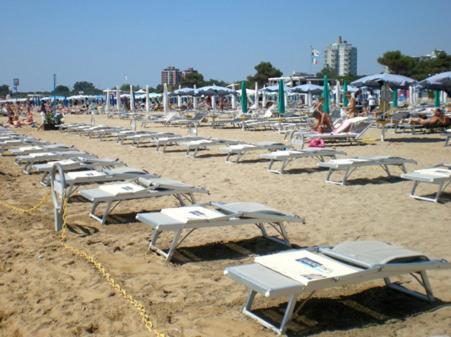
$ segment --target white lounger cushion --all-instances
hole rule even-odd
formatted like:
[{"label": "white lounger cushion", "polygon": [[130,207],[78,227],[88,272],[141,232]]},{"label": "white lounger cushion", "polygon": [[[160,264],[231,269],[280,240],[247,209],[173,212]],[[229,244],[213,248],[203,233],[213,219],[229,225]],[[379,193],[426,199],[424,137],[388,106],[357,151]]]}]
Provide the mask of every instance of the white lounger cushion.
[{"label": "white lounger cushion", "polygon": [[196,206],[185,206],[187,207],[171,208],[162,209],[161,213],[166,215],[176,220],[186,224],[191,221],[197,221],[195,222],[215,220],[226,218],[224,214],[215,210],[211,210],[204,207]]},{"label": "white lounger cushion", "polygon": [[451,171],[450,169],[436,168],[431,168],[427,169],[424,169],[416,170],[413,172],[420,174],[422,174],[436,178],[450,178],[451,176]]},{"label": "white lounger cushion", "polygon": [[122,194],[136,193],[139,192],[144,191],[146,188],[138,184],[132,183],[116,183],[118,184],[114,184],[102,185],[98,187],[101,190],[109,193],[113,196],[116,196]]},{"label": "white lounger cushion", "polygon": [[76,178],[95,177],[106,176],[106,173],[97,171],[95,170],[90,170],[86,171],[72,172],[65,173],[66,179],[71,180],[78,179]]}]

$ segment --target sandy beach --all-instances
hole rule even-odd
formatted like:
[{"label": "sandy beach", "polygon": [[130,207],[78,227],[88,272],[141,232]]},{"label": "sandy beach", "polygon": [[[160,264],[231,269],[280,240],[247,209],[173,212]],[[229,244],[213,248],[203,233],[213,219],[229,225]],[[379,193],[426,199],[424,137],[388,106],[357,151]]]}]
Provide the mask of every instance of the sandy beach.
[{"label": "sandy beach", "polygon": [[[325,184],[326,171],[318,169],[316,160],[305,159],[294,162],[285,176],[267,172],[268,161],[260,160],[257,153],[246,155],[241,164],[228,164],[218,148],[202,152],[197,159],[186,157],[182,148],[172,146],[165,154],[150,147],[139,148],[60,132],[23,128],[14,130],[51,142],[66,144],[102,157],[119,158],[131,167],[142,168],[163,176],[207,188],[210,195],[198,195],[198,201],[255,201],[305,217],[306,224],[287,224],[289,237],[295,247],[339,243],[343,241],[372,239],[385,241],[423,252],[428,256],[451,260],[451,195],[449,187],[442,204],[422,202],[408,198],[412,183],[396,177],[402,173],[394,168],[394,177],[388,178],[381,168],[366,168],[356,171],[351,177],[349,187]],[[136,212],[153,211],[177,205],[174,199],[163,198],[123,203],[115,210],[112,224],[102,226],[87,216],[91,205],[77,197],[69,206],[69,242],[95,256],[124,288],[144,305],[157,329],[172,337],[222,336],[227,337],[268,337],[276,335],[241,313],[247,290],[223,275],[224,267],[252,262],[255,256],[287,249],[261,238],[255,226],[198,230],[184,241],[172,264],[166,264],[163,258],[147,249],[151,228],[134,220]],[[90,265],[62,248],[53,229],[53,206],[50,201],[32,216],[16,214],[0,207],[0,337],[43,336],[149,336],[134,309],[102,279]],[[288,336],[430,336],[451,334],[451,270],[429,272],[438,303],[429,304],[384,288],[382,280],[317,292],[288,328]],[[451,148],[443,146],[443,137],[438,134],[423,135],[395,134],[389,130],[386,142],[363,145],[336,146],[350,156],[391,155],[417,160],[417,165],[408,164],[408,170],[430,167],[440,162],[451,162]],[[31,207],[49,191],[38,183],[40,175],[24,176],[12,157],[1,157],[0,162],[0,200],[22,207]],[[271,131],[250,132],[239,129],[215,129],[200,126],[199,135],[254,142],[265,140],[283,141],[283,136]],[[259,300],[255,304],[273,318],[279,319],[286,302]],[[96,123],[129,127],[129,121],[97,116]],[[187,129],[152,125],[148,130],[169,131],[187,135]],[[89,122],[90,116],[67,116],[66,122]],[[409,288],[419,289],[411,278],[401,278]],[[425,194],[434,192],[436,187],[425,185],[419,192]],[[368,139],[379,139],[379,131],[371,128]]]}]

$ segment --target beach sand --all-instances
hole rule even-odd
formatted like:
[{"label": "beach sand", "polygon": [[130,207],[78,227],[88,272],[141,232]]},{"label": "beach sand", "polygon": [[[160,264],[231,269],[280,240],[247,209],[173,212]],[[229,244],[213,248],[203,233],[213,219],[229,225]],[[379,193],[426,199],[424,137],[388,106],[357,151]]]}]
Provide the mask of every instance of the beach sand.
[{"label": "beach sand", "polygon": [[[324,183],[326,172],[318,169],[316,161],[307,159],[294,162],[286,175],[271,174],[266,170],[268,162],[260,160],[257,154],[246,155],[242,164],[228,164],[218,149],[203,152],[198,159],[187,158],[181,148],[171,147],[167,153],[158,152],[153,148],[138,148],[60,132],[24,128],[16,130],[52,142],[68,144],[103,157],[118,158],[132,167],[143,168],[163,176],[207,188],[211,195],[198,195],[198,201],[255,201],[306,217],[306,224],[287,224],[288,233],[293,245],[300,246],[334,244],[347,240],[377,239],[417,250],[429,256],[451,260],[451,201],[437,204],[409,199],[411,183],[397,178],[387,178],[382,170],[374,167],[358,170],[351,176],[350,185],[344,187]],[[247,290],[223,275],[224,267],[253,262],[253,256],[279,251],[287,248],[260,238],[257,228],[251,226],[198,230],[184,241],[173,264],[166,264],[163,258],[147,250],[150,228],[133,220],[135,213],[177,206],[172,198],[126,202],[115,209],[113,223],[103,226],[87,216],[91,205],[76,197],[69,205],[69,243],[92,254],[130,294],[143,303],[156,327],[171,336],[269,337],[275,334],[241,313]],[[87,262],[63,249],[53,229],[53,205],[48,201],[43,208],[32,215],[15,214],[0,207],[0,336],[149,336],[134,308],[110,287]],[[384,288],[382,280],[317,292],[289,326],[288,336],[427,336],[451,334],[451,270],[429,272],[430,279],[439,303],[428,304]],[[444,148],[441,135],[395,135],[390,130],[387,135],[388,141],[371,145],[336,146],[350,155],[392,155],[415,159],[419,164],[407,166],[409,170],[428,167],[443,161],[451,162],[451,148]],[[22,207],[30,207],[40,200],[49,190],[39,185],[40,175],[23,176],[13,157],[1,157],[0,162],[0,200]],[[282,141],[283,136],[271,131],[254,132],[231,129],[219,130],[201,126],[199,135],[251,141],[271,140]],[[272,318],[279,319],[286,301],[257,299],[256,305]],[[98,117],[96,123],[129,126],[128,121]],[[186,129],[154,126],[149,129],[187,134]],[[90,116],[68,116],[66,122],[89,121]],[[418,289],[412,278],[404,277],[405,285]],[[373,128],[367,136],[374,139],[379,137],[379,132]],[[433,192],[435,187],[426,185],[420,191]],[[443,195],[450,199],[451,192]]]}]

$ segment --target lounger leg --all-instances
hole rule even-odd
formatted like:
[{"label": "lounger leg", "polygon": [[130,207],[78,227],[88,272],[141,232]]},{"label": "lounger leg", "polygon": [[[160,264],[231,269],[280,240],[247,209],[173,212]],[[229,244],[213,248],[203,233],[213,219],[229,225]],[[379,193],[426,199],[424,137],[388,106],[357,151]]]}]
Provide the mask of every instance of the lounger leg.
[{"label": "lounger leg", "polygon": [[238,163],[240,160],[242,153],[243,152],[238,152],[236,159],[236,163]]},{"label": "lounger leg", "polygon": [[101,217],[96,215],[95,213],[96,209],[100,203],[98,203],[94,202],[91,210],[90,217],[91,217],[97,220],[103,225],[105,224],[108,216],[109,215],[112,203],[112,201],[108,201],[110,202],[107,202],[106,207]]},{"label": "lounger leg", "polygon": [[419,273],[421,277],[421,282],[418,280],[425,290],[425,295],[412,290],[406,288],[400,284],[392,283],[388,277],[384,279],[386,286],[392,289],[425,301],[432,302],[435,300],[429,280],[426,271],[422,271]]},{"label": "lounger leg", "polygon": [[226,157],[225,161],[227,162],[231,162],[229,161],[231,154],[231,152],[229,152]]},{"label": "lounger leg", "polygon": [[286,171],[285,170],[289,163],[290,162],[288,158],[287,159],[283,161],[280,171],[281,175],[282,174]]},{"label": "lounger leg", "polygon": [[182,229],[180,229],[175,232],[171,245],[166,256],[166,262],[169,262],[171,259],[179,243],[179,239],[181,235],[182,231]]}]

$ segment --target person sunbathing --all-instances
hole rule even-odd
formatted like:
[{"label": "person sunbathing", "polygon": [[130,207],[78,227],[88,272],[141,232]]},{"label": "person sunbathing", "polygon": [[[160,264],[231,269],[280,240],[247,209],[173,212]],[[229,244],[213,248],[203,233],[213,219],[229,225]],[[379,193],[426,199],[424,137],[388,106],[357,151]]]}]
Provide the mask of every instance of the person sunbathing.
[{"label": "person sunbathing", "polygon": [[451,126],[451,119],[445,115],[441,109],[437,108],[434,113],[434,115],[430,118],[414,118],[410,120],[410,124],[417,125],[419,125],[427,127],[444,127]]},{"label": "person sunbathing", "polygon": [[332,131],[333,129],[332,122],[330,116],[326,113],[319,110],[315,110],[312,115],[316,120],[316,124],[312,129],[317,132],[320,133],[327,133]]}]

